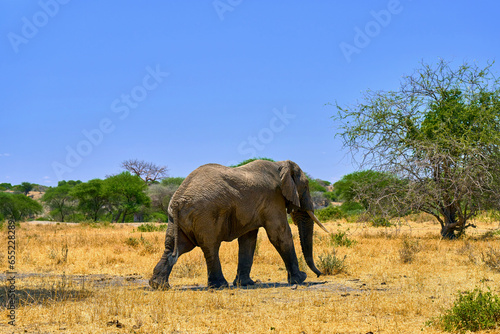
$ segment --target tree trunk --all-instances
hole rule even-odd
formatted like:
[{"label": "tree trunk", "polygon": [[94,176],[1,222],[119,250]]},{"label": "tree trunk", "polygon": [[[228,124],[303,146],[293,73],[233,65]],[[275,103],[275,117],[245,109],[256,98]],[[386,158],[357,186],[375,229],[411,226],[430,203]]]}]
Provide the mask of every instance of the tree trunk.
[{"label": "tree trunk", "polygon": [[442,209],[444,217],[444,224],[442,225],[441,234],[443,238],[451,240],[457,238],[457,234],[455,232],[463,229],[463,224],[460,224],[460,220],[457,220],[457,209],[452,205],[449,206]]},{"label": "tree trunk", "polygon": [[118,221],[121,215],[122,211],[120,209],[117,214],[115,214],[117,215],[113,217],[112,222],[113,223],[118,223]]},{"label": "tree trunk", "polygon": [[126,218],[127,212],[127,210],[124,210],[123,213],[122,219],[122,223],[124,223]]}]

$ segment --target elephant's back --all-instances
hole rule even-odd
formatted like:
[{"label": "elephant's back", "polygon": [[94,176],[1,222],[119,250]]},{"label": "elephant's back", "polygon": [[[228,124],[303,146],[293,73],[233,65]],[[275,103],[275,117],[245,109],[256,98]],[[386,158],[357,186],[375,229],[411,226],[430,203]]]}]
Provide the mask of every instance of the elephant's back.
[{"label": "elephant's back", "polygon": [[185,203],[194,204],[198,204],[205,201],[215,200],[221,196],[225,190],[224,182],[225,184],[226,175],[232,174],[230,172],[231,168],[217,164],[207,164],[199,167],[188,175],[174,194],[171,201],[171,205],[173,209],[178,207]]},{"label": "elephant's back", "polygon": [[217,203],[221,205],[228,203],[234,203],[239,200],[244,200],[245,195],[255,191],[262,191],[269,188],[275,182],[273,173],[266,173],[260,168],[251,168],[247,165],[240,167],[234,168],[216,164],[206,164],[191,172],[178,189],[173,196],[170,204],[173,209],[180,209],[184,204],[195,205],[199,208],[205,205],[213,205]]}]

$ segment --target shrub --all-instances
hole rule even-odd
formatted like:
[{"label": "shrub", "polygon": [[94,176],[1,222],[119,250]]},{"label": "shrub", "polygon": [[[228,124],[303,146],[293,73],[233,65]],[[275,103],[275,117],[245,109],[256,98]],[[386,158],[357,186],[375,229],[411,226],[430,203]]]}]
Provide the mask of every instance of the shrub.
[{"label": "shrub", "polygon": [[476,219],[477,219],[483,222],[490,223],[495,223],[499,221],[500,221],[500,211],[496,210],[487,210],[481,212],[478,215]]},{"label": "shrub", "polygon": [[158,249],[154,244],[147,240],[141,235],[141,237],[140,238],[130,237],[125,240],[125,244],[134,248],[137,248],[140,244],[141,246],[142,244],[143,248],[140,252],[140,255],[143,255],[155,253]]},{"label": "shrub", "polygon": [[400,258],[403,263],[410,263],[414,261],[415,260],[415,256],[420,250],[420,246],[417,240],[410,240],[409,238],[405,237],[403,240],[402,244],[402,248],[399,250]]},{"label": "shrub", "polygon": [[338,232],[334,234],[330,234],[330,241],[332,246],[341,246],[350,247],[356,244],[356,241],[348,238],[347,235],[348,230],[344,231],[338,231]]},{"label": "shrub", "polygon": [[333,202],[337,201],[337,197],[334,192],[332,192],[326,191],[328,192],[324,192],[324,196],[332,202]]},{"label": "shrub", "polygon": [[114,226],[108,221],[104,221],[96,222],[89,220],[83,220],[85,221],[80,221],[79,223],[82,227],[99,228],[114,228]]},{"label": "shrub", "polygon": [[345,214],[343,215],[349,216],[358,215],[364,212],[365,210],[363,206],[359,203],[355,202],[345,202],[338,208]]},{"label": "shrub", "polygon": [[429,321],[427,325],[435,325],[448,332],[455,332],[476,331],[496,328],[500,322],[500,298],[496,295],[492,294],[489,288],[486,292],[477,288],[472,291],[466,291],[458,294],[458,298],[452,307],[443,315],[436,319]]},{"label": "shrub", "polygon": [[336,255],[335,249],[333,249],[332,253],[328,254],[324,254],[319,256],[319,269],[326,275],[333,275],[337,274],[341,272],[346,269],[345,260],[348,255],[344,255],[343,259],[339,259]]},{"label": "shrub", "polygon": [[185,178],[181,177],[170,177],[162,179],[161,184],[165,186],[172,185],[174,185],[178,187],[181,185]]},{"label": "shrub", "polygon": [[130,237],[125,240],[125,244],[134,248],[135,248],[140,244],[139,239],[132,237]]},{"label": "shrub", "polygon": [[500,250],[490,247],[487,251],[482,253],[482,259],[485,264],[491,269],[497,272],[500,272]]},{"label": "shrub", "polygon": [[140,232],[151,232],[166,231],[168,226],[168,224],[164,224],[156,225],[152,223],[144,223],[146,224],[141,224],[141,225],[137,227],[137,231]]},{"label": "shrub", "polygon": [[154,212],[150,214],[149,213],[148,218],[151,220],[149,221],[162,222],[167,222],[168,220],[168,215],[162,212]]},{"label": "shrub", "polygon": [[321,192],[323,193],[327,191],[324,185],[325,184],[323,181],[315,179],[312,179],[308,174],[309,182],[309,188],[311,192]]},{"label": "shrub", "polygon": [[330,220],[334,220],[343,218],[344,216],[341,210],[337,207],[332,206],[328,206],[328,207],[316,211],[315,215],[319,218],[318,219],[327,221]]}]

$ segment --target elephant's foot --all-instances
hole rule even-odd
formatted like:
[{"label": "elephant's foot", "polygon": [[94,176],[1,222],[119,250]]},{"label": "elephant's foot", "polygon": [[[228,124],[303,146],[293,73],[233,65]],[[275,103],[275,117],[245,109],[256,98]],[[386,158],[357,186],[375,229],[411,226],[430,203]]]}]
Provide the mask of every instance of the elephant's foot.
[{"label": "elephant's foot", "polygon": [[305,272],[299,271],[298,272],[296,275],[288,275],[288,283],[291,284],[300,284],[304,282],[307,277],[307,275]]},{"label": "elephant's foot", "polygon": [[235,280],[233,281],[233,285],[236,286],[248,286],[255,285],[255,282],[249,277],[242,277],[236,276]]},{"label": "elephant's foot", "polygon": [[160,280],[152,278],[151,280],[150,278],[149,284],[153,289],[158,290],[166,290],[170,289],[170,285],[169,285],[168,281],[162,280]]},{"label": "elephant's foot", "polygon": [[208,281],[208,287],[216,289],[229,287],[229,285],[227,281],[223,278],[222,279],[218,279],[214,280],[214,279]]}]

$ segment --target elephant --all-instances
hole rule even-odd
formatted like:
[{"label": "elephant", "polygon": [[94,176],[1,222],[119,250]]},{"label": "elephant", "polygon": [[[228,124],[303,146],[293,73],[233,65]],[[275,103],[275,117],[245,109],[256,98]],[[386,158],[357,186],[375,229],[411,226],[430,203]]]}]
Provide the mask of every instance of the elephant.
[{"label": "elephant", "polygon": [[161,258],[155,267],[149,283],[153,289],[169,289],[169,278],[172,268],[180,256],[198,246],[202,249],[207,267],[209,288],[220,288],[229,286],[222,273],[219,252],[221,243],[238,239],[238,263],[236,277],[232,283],[236,286],[247,286],[256,284],[250,277],[259,227],[264,227],[270,241],[280,255],[286,266],[288,284],[302,284],[308,275],[300,270],[287,217],[288,212],[298,227],[301,247],[308,266],[318,277],[323,273],[316,268],[313,259],[313,228],[315,223],[328,233],[326,229],[314,214],[307,176],[296,163],[289,160],[275,162],[264,160],[256,160],[245,165],[233,168],[215,164],[206,164],[193,171],[183,182],[173,196],[168,207],[169,220],[165,240],[165,249]]}]

